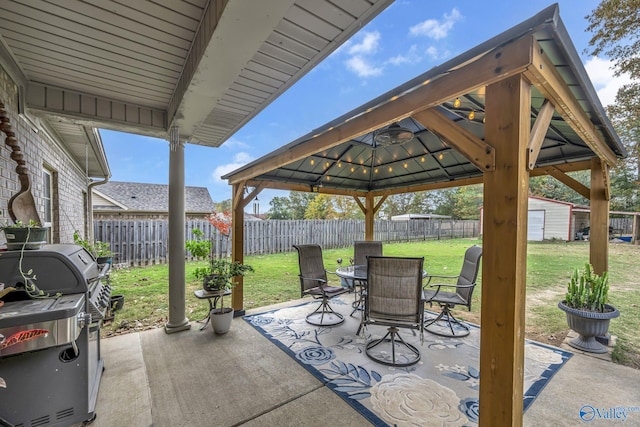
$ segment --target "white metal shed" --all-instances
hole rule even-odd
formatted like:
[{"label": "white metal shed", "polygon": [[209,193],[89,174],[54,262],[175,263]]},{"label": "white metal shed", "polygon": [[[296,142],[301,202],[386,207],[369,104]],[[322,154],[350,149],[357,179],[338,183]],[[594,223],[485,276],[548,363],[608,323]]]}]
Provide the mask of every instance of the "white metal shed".
[{"label": "white metal shed", "polygon": [[[564,240],[572,240],[576,230],[575,229],[573,210],[574,205],[571,203],[550,199],[534,196],[528,196],[528,214],[527,241],[537,241],[557,239]],[[481,228],[482,230],[483,212],[482,206],[480,212]]]}]

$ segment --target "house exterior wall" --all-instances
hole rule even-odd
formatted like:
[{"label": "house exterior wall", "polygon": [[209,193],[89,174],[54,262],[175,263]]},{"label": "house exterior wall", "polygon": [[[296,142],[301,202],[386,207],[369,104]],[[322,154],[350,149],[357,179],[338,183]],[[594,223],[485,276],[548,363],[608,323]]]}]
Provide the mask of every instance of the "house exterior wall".
[{"label": "house exterior wall", "polygon": [[[58,143],[47,136],[45,132],[37,132],[24,120],[18,116],[18,87],[5,70],[0,66],[0,100],[4,105],[14,132],[24,155],[31,185],[31,191],[36,202],[36,207],[41,219],[44,215],[43,184],[43,168],[47,169],[52,173],[53,189],[52,198],[53,206],[51,243],[64,243],[73,242],[73,231],[85,229],[85,205],[86,179],[80,167],[69,157]],[[18,176],[15,171],[17,164],[10,156],[11,148],[1,143],[0,152],[0,223],[12,222],[8,210],[8,200],[20,190]],[[0,244],[5,242],[4,235],[0,232]],[[0,132],[3,142],[6,137],[4,133]]]},{"label": "house exterior wall", "polygon": [[528,203],[528,210],[545,210],[544,240],[558,239],[565,240],[569,240],[571,235],[570,233],[571,217],[571,205],[547,200],[530,197]]}]

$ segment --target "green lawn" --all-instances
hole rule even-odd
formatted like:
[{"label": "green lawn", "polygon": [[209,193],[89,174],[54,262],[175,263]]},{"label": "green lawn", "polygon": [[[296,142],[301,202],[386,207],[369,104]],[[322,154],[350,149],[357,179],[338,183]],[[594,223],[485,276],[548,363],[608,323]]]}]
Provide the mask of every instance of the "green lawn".
[{"label": "green lawn", "polygon": [[[527,267],[526,328],[528,338],[553,344],[560,343],[568,331],[564,313],[557,308],[558,301],[563,298],[570,275],[574,268],[582,268],[589,257],[589,242],[546,242],[528,244]],[[113,293],[125,295],[125,307],[117,313],[114,321],[104,327],[106,335],[164,325],[168,315],[168,268],[166,264],[146,267],[115,270],[111,275]],[[610,332],[618,337],[613,357],[619,362],[640,369],[640,344],[637,339],[637,331],[640,325],[640,280],[637,276],[640,247],[627,244],[610,244],[610,302],[621,311],[620,317],[611,321]],[[255,272],[246,274],[244,281],[244,309],[250,309],[299,298],[300,294],[298,277],[297,252],[279,254],[248,256],[244,262],[255,267]],[[482,244],[477,238],[390,244],[384,244],[384,254],[388,256],[424,256],[426,271],[443,274],[458,275],[465,250],[472,244]],[[198,266],[205,265],[204,261],[187,263],[186,313],[191,321],[206,316],[207,303],[193,297],[193,291],[201,286],[200,281],[193,278],[193,270]],[[337,257],[346,260],[354,254],[352,248],[324,250],[325,267],[331,271],[337,267]],[[479,324],[481,281],[473,296],[472,312],[455,311],[462,318]],[[337,276],[329,275],[329,279],[338,284]]]}]

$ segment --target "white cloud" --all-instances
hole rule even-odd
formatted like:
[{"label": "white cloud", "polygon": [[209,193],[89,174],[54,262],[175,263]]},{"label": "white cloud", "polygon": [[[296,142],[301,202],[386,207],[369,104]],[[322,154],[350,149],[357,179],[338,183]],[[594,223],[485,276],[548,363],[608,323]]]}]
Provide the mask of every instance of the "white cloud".
[{"label": "white cloud", "polygon": [[361,56],[354,56],[345,61],[347,68],[355,73],[360,77],[371,77],[380,75],[382,73],[383,69],[379,67],[375,67],[368,59]]},{"label": "white cloud", "polygon": [[226,164],[217,166],[212,173],[212,177],[214,182],[226,182],[221,179],[221,175],[222,176],[237,169],[254,160],[254,157],[245,152],[239,152],[234,155],[233,162]]},{"label": "white cloud", "polygon": [[348,70],[352,71],[359,77],[374,77],[382,74],[383,68],[375,65],[373,55],[378,52],[380,44],[381,34],[377,32],[364,32],[359,35],[360,42],[347,42],[341,51],[350,57],[344,62]]},{"label": "white cloud", "polygon": [[410,34],[414,36],[426,36],[436,40],[445,38],[456,22],[462,19],[462,16],[458,10],[459,9],[453,8],[450,14],[444,14],[443,19],[441,20],[433,19],[429,19],[413,26],[409,30]]},{"label": "white cloud", "polygon": [[246,143],[242,141],[232,138],[231,138],[224,143],[224,147],[230,149],[239,149],[250,148],[249,144]]},{"label": "white cloud", "polygon": [[631,79],[626,75],[618,77],[614,76],[612,70],[613,62],[596,57],[592,57],[585,64],[585,68],[595,88],[599,98],[603,106],[611,105],[615,103],[615,98],[619,88],[624,85],[631,83]]},{"label": "white cloud", "polygon": [[412,45],[406,54],[399,54],[395,56],[388,59],[387,62],[394,65],[413,64],[420,62],[422,58],[420,56],[417,52],[418,52],[418,48],[416,45]]},{"label": "white cloud", "polygon": [[347,52],[351,55],[368,55],[376,53],[378,49],[381,36],[379,32],[362,32],[363,37],[360,43],[353,44],[349,46]]}]

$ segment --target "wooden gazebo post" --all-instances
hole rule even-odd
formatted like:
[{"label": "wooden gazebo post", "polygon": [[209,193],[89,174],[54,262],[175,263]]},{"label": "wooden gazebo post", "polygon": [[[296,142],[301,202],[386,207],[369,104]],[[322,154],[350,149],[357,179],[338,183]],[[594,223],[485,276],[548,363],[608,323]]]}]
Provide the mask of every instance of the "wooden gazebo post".
[{"label": "wooden gazebo post", "polygon": [[365,240],[370,241],[374,240],[374,218],[375,214],[374,203],[374,197],[369,192],[365,198]]},{"label": "wooden gazebo post", "polygon": [[530,85],[520,74],[487,86],[486,104],[485,141],[495,148],[495,170],[484,173],[483,253],[480,366],[480,426],[509,426],[522,425],[523,395],[526,263],[528,192],[528,178],[526,150],[529,139],[531,118],[530,113]]},{"label": "wooden gazebo post", "polygon": [[590,261],[594,269],[595,273],[601,275],[604,271],[608,271],[609,218],[609,190],[608,185],[609,181],[608,168],[600,158],[594,157],[591,163],[591,183],[590,206],[590,234],[589,238],[590,252]]},{"label": "wooden gazebo post", "polygon": [[[244,185],[238,184],[234,184],[232,188],[232,261],[244,263],[244,208],[245,204],[243,199],[244,193]],[[236,276],[233,279],[236,284],[233,288],[232,293],[232,305],[235,312],[243,313],[243,276]]]}]

